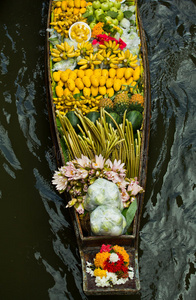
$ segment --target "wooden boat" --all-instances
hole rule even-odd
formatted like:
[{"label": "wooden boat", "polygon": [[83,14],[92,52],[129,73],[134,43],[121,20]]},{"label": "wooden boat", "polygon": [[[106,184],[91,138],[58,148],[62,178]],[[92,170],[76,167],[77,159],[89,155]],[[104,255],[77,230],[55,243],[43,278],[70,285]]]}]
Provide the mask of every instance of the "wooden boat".
[{"label": "wooden boat", "polygon": [[[138,261],[138,246],[140,222],[143,204],[144,194],[140,194],[137,198],[138,204],[138,208],[134,220],[132,234],[128,235],[115,236],[95,236],[87,235],[83,230],[79,216],[75,209],[71,208],[70,210],[81,259],[83,280],[83,290],[88,295],[93,295],[116,294],[123,295],[134,294],[140,292],[139,266]],[[99,250],[101,245],[107,243],[115,245],[119,245],[123,246],[129,255],[132,266],[134,270],[134,276],[133,280],[130,280],[123,285],[118,285],[114,287],[97,287],[94,280],[86,271],[86,261],[92,261],[96,254]],[[134,2],[137,8],[137,17],[141,42],[142,57],[144,72],[144,100],[145,98],[142,138],[141,152],[139,176],[139,183],[145,190],[146,182],[147,170],[150,124],[150,81],[146,42],[138,7],[137,5],[137,1]],[[55,148],[57,163],[59,167],[65,164],[65,160],[59,136],[56,120],[55,110],[53,100],[52,80],[49,37],[49,32],[47,32],[47,36],[46,47],[47,51],[46,60],[46,82],[48,97],[48,107],[52,137]],[[49,7],[47,28],[50,28],[52,3],[52,0],[50,0]],[[66,202],[70,195],[65,194],[64,194]]]}]

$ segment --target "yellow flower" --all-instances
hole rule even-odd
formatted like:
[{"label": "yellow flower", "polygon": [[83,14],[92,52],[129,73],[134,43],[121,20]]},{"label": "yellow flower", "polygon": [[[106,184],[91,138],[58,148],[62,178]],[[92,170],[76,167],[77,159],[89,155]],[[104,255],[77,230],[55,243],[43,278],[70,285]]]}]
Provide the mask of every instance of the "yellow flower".
[{"label": "yellow flower", "polygon": [[106,275],[107,271],[105,270],[103,270],[99,268],[98,268],[94,270],[94,276],[98,276],[102,278],[102,277],[106,277]]},{"label": "yellow flower", "polygon": [[95,258],[94,263],[95,267],[100,268],[104,269],[102,268],[104,268],[104,263],[110,255],[110,253],[108,252],[104,252],[100,253],[101,252],[97,253]]},{"label": "yellow flower", "polygon": [[129,256],[127,252],[125,251],[124,247],[121,247],[117,245],[116,244],[113,248],[114,251],[122,255],[125,262],[127,262],[128,265],[129,263]]}]

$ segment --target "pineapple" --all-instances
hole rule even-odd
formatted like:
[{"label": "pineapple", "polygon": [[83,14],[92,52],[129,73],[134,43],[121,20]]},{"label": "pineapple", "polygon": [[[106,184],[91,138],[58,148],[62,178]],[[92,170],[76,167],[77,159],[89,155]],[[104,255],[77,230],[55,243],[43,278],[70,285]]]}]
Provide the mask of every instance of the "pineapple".
[{"label": "pineapple", "polygon": [[144,108],[143,109],[144,105],[144,99],[143,95],[139,94],[135,94],[131,96],[129,109],[131,110],[135,110],[140,112],[141,113],[142,113]]},{"label": "pineapple", "polygon": [[113,101],[111,99],[107,98],[102,98],[99,103],[99,108],[103,107],[105,109],[108,111],[109,109],[111,111],[113,108]]},{"label": "pineapple", "polygon": [[114,101],[114,107],[116,112],[121,116],[123,116],[124,112],[124,111],[128,109],[130,104],[130,98],[127,92],[125,91],[119,93],[115,96]]},{"label": "pineapple", "polygon": [[140,94],[135,94],[131,96],[130,103],[133,104],[138,103],[136,104],[141,104],[141,106],[144,106],[144,97]]}]

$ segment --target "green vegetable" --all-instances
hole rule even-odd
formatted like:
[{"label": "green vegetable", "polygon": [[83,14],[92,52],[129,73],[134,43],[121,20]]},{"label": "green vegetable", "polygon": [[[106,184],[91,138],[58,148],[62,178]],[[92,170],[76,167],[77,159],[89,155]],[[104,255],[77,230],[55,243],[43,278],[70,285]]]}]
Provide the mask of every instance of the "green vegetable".
[{"label": "green vegetable", "polygon": [[81,127],[81,123],[79,119],[75,114],[74,111],[69,111],[66,115],[67,119],[68,118],[76,132],[79,132],[78,126],[76,125],[80,125]]},{"label": "green vegetable", "polygon": [[[122,119],[121,118],[117,113],[113,112],[110,113],[110,114],[112,117],[116,122],[118,124],[122,123]],[[106,122],[110,124],[111,124],[111,126],[115,128],[116,126],[112,119],[108,116],[106,116]]]},{"label": "green vegetable", "polygon": [[100,116],[100,113],[98,112],[90,112],[85,116],[95,124],[96,122],[96,120],[98,120]]},{"label": "green vegetable", "polygon": [[124,11],[124,17],[129,20],[132,16],[134,14],[130,11]]},{"label": "green vegetable", "polygon": [[127,113],[126,118],[128,121],[132,123],[133,131],[134,132],[135,132],[139,129],[141,128],[143,118],[141,113],[138,111],[131,111]]},{"label": "green vegetable", "polygon": [[108,14],[106,15],[110,16],[110,17],[115,19],[118,15],[118,12],[114,11],[110,11],[106,13]]},{"label": "green vegetable", "polygon": [[97,9],[101,7],[101,3],[98,1],[93,1],[92,5],[93,9]]}]

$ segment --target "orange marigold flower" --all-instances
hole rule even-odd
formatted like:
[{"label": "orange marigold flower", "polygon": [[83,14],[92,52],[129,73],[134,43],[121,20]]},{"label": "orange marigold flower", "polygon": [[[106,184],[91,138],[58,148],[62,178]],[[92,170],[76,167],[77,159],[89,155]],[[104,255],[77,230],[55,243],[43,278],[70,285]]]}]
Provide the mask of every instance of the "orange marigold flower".
[{"label": "orange marigold flower", "polygon": [[125,247],[121,247],[117,245],[116,244],[113,248],[114,251],[122,255],[125,262],[127,262],[129,265],[129,256],[125,249],[123,248]]},{"label": "orange marigold flower", "polygon": [[106,275],[107,271],[105,270],[99,269],[101,268],[96,268],[94,271],[94,276],[100,276],[102,279],[102,277],[106,277]]},{"label": "orange marigold flower", "polygon": [[97,253],[95,258],[94,263],[95,267],[100,268],[104,269],[102,268],[104,268],[104,264],[107,259],[110,255],[110,253],[108,252],[104,252],[100,253],[101,252]]},{"label": "orange marigold flower", "polygon": [[97,35],[102,34],[103,30],[103,27],[104,23],[103,22],[99,22],[93,27],[92,32],[92,37],[96,38]]}]

